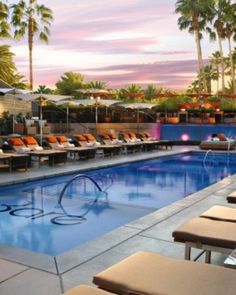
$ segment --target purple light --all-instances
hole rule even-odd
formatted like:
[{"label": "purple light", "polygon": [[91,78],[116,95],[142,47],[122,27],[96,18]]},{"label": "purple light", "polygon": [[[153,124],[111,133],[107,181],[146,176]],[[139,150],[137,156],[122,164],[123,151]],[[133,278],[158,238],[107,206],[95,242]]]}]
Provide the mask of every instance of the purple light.
[{"label": "purple light", "polygon": [[187,134],[182,134],[181,136],[181,140],[186,141],[188,141],[190,138],[191,137]]}]

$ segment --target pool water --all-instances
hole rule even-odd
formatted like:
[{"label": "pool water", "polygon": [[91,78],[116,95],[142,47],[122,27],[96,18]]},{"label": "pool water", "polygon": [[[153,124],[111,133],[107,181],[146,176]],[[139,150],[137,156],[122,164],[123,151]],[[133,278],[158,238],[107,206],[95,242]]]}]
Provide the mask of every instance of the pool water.
[{"label": "pool water", "polygon": [[204,161],[205,154],[195,153],[188,153],[178,155],[143,161],[85,172],[96,181],[103,191],[99,191],[89,179],[81,178],[74,180],[67,188],[60,204],[58,204],[59,195],[66,183],[76,175],[70,175],[29,182],[18,185],[4,187],[0,189],[0,243],[6,245],[13,246],[51,255],[58,255],[79,245],[92,240],[107,232],[185,197],[229,175],[236,173],[236,156],[225,154],[210,153]]}]

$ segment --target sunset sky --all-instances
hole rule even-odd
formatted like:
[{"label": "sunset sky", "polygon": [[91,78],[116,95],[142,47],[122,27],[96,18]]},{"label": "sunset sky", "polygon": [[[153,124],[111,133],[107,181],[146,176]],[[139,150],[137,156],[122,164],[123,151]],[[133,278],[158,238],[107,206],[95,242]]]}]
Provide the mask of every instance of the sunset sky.
[{"label": "sunset sky", "polygon": [[[177,24],[178,15],[174,13],[176,0],[121,0],[117,1],[111,0],[39,0],[39,4],[44,4],[53,10],[54,20],[51,29],[50,41],[48,45],[41,43],[35,38],[34,51],[34,89],[39,85],[47,85],[53,88],[55,84],[63,73],[70,71],[79,72],[85,76],[85,81],[100,80],[107,82],[108,88],[121,88],[133,83],[138,83],[142,85],[154,84],[158,87],[165,87],[177,90],[185,89],[196,77],[196,50],[193,36],[186,31],[179,31]],[[15,54],[15,61],[18,70],[28,79],[28,52],[26,39],[19,42],[5,41],[12,45],[12,50]],[[217,48],[216,43],[210,43],[207,36],[202,42],[203,56],[206,60]]]}]

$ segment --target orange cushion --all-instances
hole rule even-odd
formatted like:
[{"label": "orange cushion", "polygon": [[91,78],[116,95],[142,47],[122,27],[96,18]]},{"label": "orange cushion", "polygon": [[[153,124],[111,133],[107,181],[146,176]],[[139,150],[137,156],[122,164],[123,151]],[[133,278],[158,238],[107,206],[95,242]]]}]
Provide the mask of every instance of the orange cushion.
[{"label": "orange cushion", "polygon": [[12,146],[25,146],[23,141],[19,138],[10,138],[9,141]]},{"label": "orange cushion", "polygon": [[59,143],[63,143],[68,142],[68,139],[64,136],[58,136],[56,137]]},{"label": "orange cushion", "polygon": [[225,135],[223,134],[219,134],[217,135],[220,141],[227,141],[227,139]]},{"label": "orange cushion", "polygon": [[85,137],[82,135],[76,135],[75,138],[79,141],[87,141]]},{"label": "orange cushion", "polygon": [[103,134],[101,135],[102,139],[109,140],[110,138],[111,137],[107,134]]},{"label": "orange cushion", "polygon": [[84,134],[84,136],[88,141],[92,141],[96,140],[94,136],[91,134]]},{"label": "orange cushion", "polygon": [[38,145],[37,141],[32,137],[24,137],[23,140],[26,145]]},{"label": "orange cushion", "polygon": [[131,138],[136,138],[136,134],[134,132],[130,132],[128,133],[130,137]]},{"label": "orange cushion", "polygon": [[117,136],[115,134],[111,133],[112,134],[109,134],[110,139],[117,139]]},{"label": "orange cushion", "polygon": [[129,138],[129,134],[127,133],[123,133],[123,137],[125,138]]},{"label": "orange cushion", "polygon": [[57,138],[54,136],[47,136],[46,138],[49,143],[58,143]]}]

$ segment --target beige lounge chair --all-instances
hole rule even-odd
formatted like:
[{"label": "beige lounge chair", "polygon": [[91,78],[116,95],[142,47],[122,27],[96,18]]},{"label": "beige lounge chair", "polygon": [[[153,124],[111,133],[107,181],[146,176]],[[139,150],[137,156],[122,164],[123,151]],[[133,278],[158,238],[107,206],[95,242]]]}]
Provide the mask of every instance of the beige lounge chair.
[{"label": "beige lounge chair", "polygon": [[27,147],[31,149],[29,150],[35,151],[33,150],[37,151],[40,151],[44,149],[38,144],[38,143],[34,137],[30,136],[25,136],[27,137],[23,137],[22,139],[24,143],[26,146]]},{"label": "beige lounge chair", "polygon": [[216,206],[213,206],[209,209],[200,215],[200,217],[208,218],[216,220],[226,221],[231,222],[236,222],[236,208],[231,208],[231,207],[215,205]]},{"label": "beige lounge chair", "polygon": [[75,287],[69,290],[62,295],[110,295],[114,294],[100,289],[85,285],[81,285],[76,287]]},{"label": "beige lounge chair", "polygon": [[174,241],[185,243],[185,259],[191,260],[191,248],[203,249],[206,250],[205,262],[209,263],[211,258],[211,251],[214,251],[222,253],[229,254],[232,250],[236,248],[236,223],[232,222],[219,220],[215,220],[208,218],[197,217],[192,219],[179,227],[172,233],[173,238],[174,236]]},{"label": "beige lounge chair", "polygon": [[122,295],[164,295],[204,295],[231,295],[235,294],[236,286],[236,274],[235,270],[226,268],[220,266],[212,265],[196,262],[181,260],[165,257],[149,252],[138,252],[132,255],[107,269],[94,276],[93,281],[100,288]]},{"label": "beige lounge chair", "polygon": [[236,203],[236,191],[233,192],[227,196],[227,201],[230,203]]},{"label": "beige lounge chair", "polygon": [[27,147],[24,143],[21,138],[16,137],[12,137],[8,139],[8,141],[10,145],[13,149],[15,152],[20,153],[28,153],[30,152],[30,148]]}]

